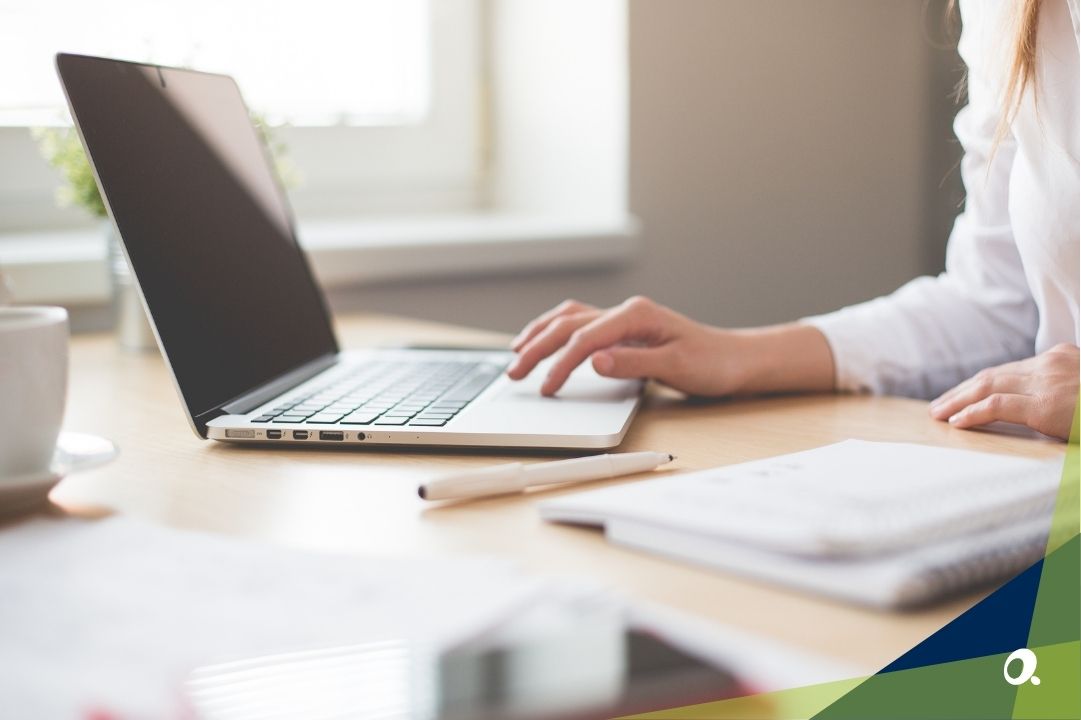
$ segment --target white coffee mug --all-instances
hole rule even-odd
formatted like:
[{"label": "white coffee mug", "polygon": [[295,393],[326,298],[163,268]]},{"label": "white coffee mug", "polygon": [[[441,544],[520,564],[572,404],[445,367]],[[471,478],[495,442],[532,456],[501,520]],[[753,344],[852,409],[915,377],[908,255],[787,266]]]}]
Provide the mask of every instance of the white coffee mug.
[{"label": "white coffee mug", "polygon": [[8,306],[0,308],[0,481],[49,472],[63,418],[67,388],[69,327],[67,313],[62,307]]}]

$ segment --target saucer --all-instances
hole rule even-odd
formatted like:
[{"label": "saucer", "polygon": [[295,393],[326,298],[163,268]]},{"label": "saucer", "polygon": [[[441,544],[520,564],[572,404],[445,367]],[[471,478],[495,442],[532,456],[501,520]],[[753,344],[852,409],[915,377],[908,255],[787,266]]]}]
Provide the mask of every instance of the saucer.
[{"label": "saucer", "polygon": [[101,466],[112,460],[117,454],[116,445],[109,440],[95,435],[71,432],[60,432],[51,465],[47,471],[0,479],[0,516],[29,509],[44,502],[50,490],[67,475]]}]

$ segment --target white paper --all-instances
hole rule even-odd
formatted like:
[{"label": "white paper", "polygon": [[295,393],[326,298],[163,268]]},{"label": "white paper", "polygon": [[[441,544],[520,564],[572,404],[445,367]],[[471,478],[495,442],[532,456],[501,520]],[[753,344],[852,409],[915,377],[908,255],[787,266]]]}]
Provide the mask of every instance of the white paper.
[{"label": "white paper", "polygon": [[602,524],[613,518],[679,529],[685,532],[742,542],[769,550],[809,556],[850,556],[890,552],[1049,514],[1057,494],[1062,460],[1047,461],[919,445],[850,440],[823,447],[763,460],[558,497],[540,504],[542,516],[553,520]]},{"label": "white paper", "polygon": [[199,667],[309,651],[332,656],[335,648],[408,648],[414,643],[443,648],[499,623],[543,592],[541,581],[526,578],[508,564],[497,560],[376,558],[308,553],[197,533],[172,530],[122,518],[94,521],[38,518],[0,529],[0,711],[6,717],[80,717],[94,713],[125,718],[192,716],[187,687]]}]

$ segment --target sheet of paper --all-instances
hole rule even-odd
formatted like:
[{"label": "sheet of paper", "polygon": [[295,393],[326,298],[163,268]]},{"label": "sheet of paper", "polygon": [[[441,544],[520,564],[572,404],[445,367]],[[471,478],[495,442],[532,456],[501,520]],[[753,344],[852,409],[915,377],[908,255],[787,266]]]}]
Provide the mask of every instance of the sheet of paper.
[{"label": "sheet of paper", "polygon": [[849,440],[819,448],[762,460],[557,497],[540,505],[542,516],[559,521],[603,524],[610,519],[624,519],[677,528],[684,532],[728,538],[781,552],[812,555],[857,554],[884,552],[1049,512],[1057,492],[1062,460],[1046,461],[912,444]]},{"label": "sheet of paper", "polygon": [[[0,696],[5,717],[193,717],[186,686],[198,668],[285,653],[315,652],[333,656],[334,648],[374,648],[445,647],[501,622],[544,592],[544,581],[529,578],[500,560],[376,558],[308,553],[215,536],[169,529],[121,518],[94,521],[37,518],[0,529]],[[398,678],[409,669],[399,665]]]}]

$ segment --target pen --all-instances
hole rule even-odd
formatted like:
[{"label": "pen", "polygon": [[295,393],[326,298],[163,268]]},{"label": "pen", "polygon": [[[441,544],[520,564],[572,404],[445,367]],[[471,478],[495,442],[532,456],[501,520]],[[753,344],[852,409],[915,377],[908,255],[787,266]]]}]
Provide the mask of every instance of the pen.
[{"label": "pen", "polygon": [[632,452],[630,453],[608,454],[533,464],[514,463],[442,477],[420,485],[417,492],[425,500],[441,500],[516,493],[535,486],[602,479],[648,471],[676,459],[672,454],[655,452]]}]

